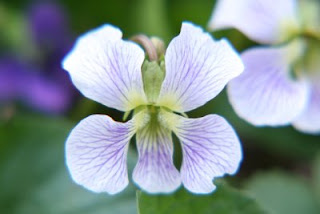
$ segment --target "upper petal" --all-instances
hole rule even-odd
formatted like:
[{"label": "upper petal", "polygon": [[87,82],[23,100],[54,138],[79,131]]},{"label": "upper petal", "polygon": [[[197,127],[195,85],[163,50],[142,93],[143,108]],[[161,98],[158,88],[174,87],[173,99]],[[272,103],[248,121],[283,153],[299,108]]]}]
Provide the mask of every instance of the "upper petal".
[{"label": "upper petal", "polygon": [[295,32],[299,27],[297,11],[297,4],[296,0],[282,0],[277,2],[265,0],[218,0],[209,22],[209,28],[212,30],[217,30],[232,27],[236,28],[244,33],[250,38],[261,43],[275,43],[283,41],[289,37],[291,33]]},{"label": "upper petal", "polygon": [[174,131],[182,143],[183,159],[181,171],[181,178],[184,185],[189,191],[196,193],[209,193],[214,191],[215,187],[212,181],[215,177],[220,177],[226,174],[233,174],[238,170],[242,157],[241,146],[237,135],[229,123],[223,118],[217,115],[209,115],[202,118],[194,119],[189,119],[177,116],[177,125]]},{"label": "upper petal", "polygon": [[207,33],[200,28],[189,23],[183,23],[180,35],[173,39],[169,45],[165,55],[166,69],[166,75],[159,95],[158,104],[169,108],[175,111],[180,112],[189,111],[203,105],[217,95],[222,90],[229,80],[239,75],[243,69],[243,65],[240,58],[236,52],[226,40],[216,41]]},{"label": "upper petal", "polygon": [[285,125],[291,123],[304,109],[309,96],[309,88],[307,82],[302,79],[294,79],[290,73],[291,66],[287,56],[291,54],[291,49],[286,47],[274,48],[262,48],[249,49],[242,54],[242,58],[245,65],[245,70],[241,75],[230,82],[228,86],[228,97],[234,109],[239,116],[249,122],[255,125],[271,125],[269,126]]},{"label": "upper petal", "polygon": [[293,124],[295,128],[303,132],[311,134],[319,134],[320,132],[320,86],[314,85],[311,89],[311,94],[309,102],[308,102],[306,107],[300,116],[293,121]]},{"label": "upper petal", "polygon": [[137,132],[137,146],[139,154],[138,162],[134,170],[133,175],[133,179],[137,185],[147,192],[152,193],[167,193],[172,192],[180,186],[181,182],[180,175],[178,171],[175,167],[173,163],[173,145],[172,141],[171,132],[158,124],[156,125],[152,123],[149,124],[141,130]]},{"label": "upper petal", "polygon": [[142,64],[144,60],[144,52],[139,46],[131,42],[121,40],[122,34],[120,30],[110,25],[104,25],[85,34],[78,39],[73,49],[65,58],[63,62],[63,68],[69,72],[75,86],[87,97],[103,104],[109,107],[124,111],[130,110],[141,104],[145,104],[146,100],[143,88],[141,69]]},{"label": "upper petal", "polygon": [[66,162],[73,180],[77,183],[94,192],[106,192],[110,194],[114,194],[120,192],[126,187],[128,183],[127,166],[126,162],[127,156],[128,143],[130,139],[134,134],[134,126],[132,121],[125,123],[114,122],[110,117],[103,115],[93,115],[84,119],[73,129],[68,138],[66,144]]}]

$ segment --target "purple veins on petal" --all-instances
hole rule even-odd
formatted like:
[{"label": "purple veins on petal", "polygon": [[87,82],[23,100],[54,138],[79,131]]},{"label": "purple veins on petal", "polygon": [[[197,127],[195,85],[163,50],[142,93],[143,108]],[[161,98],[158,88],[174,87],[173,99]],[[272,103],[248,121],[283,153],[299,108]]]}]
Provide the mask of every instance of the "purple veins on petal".
[{"label": "purple veins on petal", "polygon": [[72,131],[66,142],[66,159],[70,174],[75,182],[94,192],[107,192],[110,194],[114,194],[123,190],[128,184],[127,166],[126,164],[128,145],[130,139],[134,134],[133,124],[132,121],[125,123],[114,122],[110,117],[102,115],[92,115],[82,120]]},{"label": "purple veins on petal", "polygon": [[171,131],[166,129],[159,125],[158,127],[152,127],[149,125],[142,130],[137,132],[137,146],[139,154],[138,162],[134,170],[133,175],[133,179],[137,185],[147,192],[152,193],[168,193],[172,192],[178,188],[181,183],[180,176],[178,171],[175,167],[173,163],[173,146],[171,134]]},{"label": "purple veins on petal", "polygon": [[228,96],[231,103],[237,114],[242,118],[255,125],[269,125],[273,126],[289,124],[302,112],[306,105],[309,95],[309,84],[303,79],[293,79],[290,74],[291,66],[289,61],[287,61],[287,51],[286,47],[271,47],[269,48],[260,47],[250,49],[241,54],[245,67],[245,71],[238,77],[232,80],[228,86]]},{"label": "purple veins on petal", "polygon": [[142,64],[145,56],[143,50],[137,45],[131,42],[122,40],[122,32],[117,28],[110,25],[105,25],[90,31],[79,38],[71,51],[65,58],[62,63],[63,68],[70,73],[73,84],[77,87],[79,91],[87,97],[103,104],[109,107],[117,109],[121,111],[127,111],[131,110],[137,106],[145,103],[146,99],[143,88],[141,69]]},{"label": "purple veins on petal", "polygon": [[[142,190],[151,193],[170,193],[174,191],[183,183],[188,190],[195,193],[211,193],[215,187],[211,181],[216,177],[235,173],[239,166],[242,157],[240,143],[231,126],[221,117],[213,115],[198,119],[189,119],[179,116],[171,111],[183,112],[194,109],[204,104],[215,96],[222,90],[229,80],[239,75],[243,69],[241,59],[226,40],[215,42],[211,36],[198,27],[188,23],[183,23],[180,35],[171,42],[165,55],[166,69],[166,75],[160,92],[159,99],[156,103],[149,103],[145,96],[142,78],[141,66],[145,58],[143,50],[135,44],[122,40],[122,34],[119,29],[110,25],[104,25],[85,34],[78,39],[73,49],[64,59],[62,65],[69,73],[75,86],[86,96],[107,106],[123,111],[134,110],[134,118],[126,123],[113,122],[108,116],[94,115],[81,121],[72,131],[66,143],[66,151],[67,163],[70,173],[75,182],[94,192],[105,192],[114,194],[124,189],[128,183],[127,172],[125,162],[129,139],[136,133],[136,139],[139,158],[133,172],[133,180]],[[184,156],[181,174],[173,164],[173,153],[172,130],[181,141]]]},{"label": "purple veins on petal", "polygon": [[178,126],[176,128],[175,132],[181,142],[183,154],[183,160],[181,170],[181,177],[183,185],[190,191],[196,193],[209,193],[215,190],[215,187],[212,181],[215,177],[220,177],[226,174],[234,174],[238,169],[242,158],[242,154],[240,142],[235,132],[225,119],[217,115],[209,115],[204,117],[196,119],[189,119],[178,116],[180,121]]},{"label": "purple veins on petal", "polygon": [[217,95],[231,79],[239,75],[243,70],[243,65],[240,58],[230,45],[226,40],[216,41],[207,33],[200,28],[190,23],[184,22],[182,25],[180,34],[171,41],[166,52],[165,58],[166,66],[166,75],[162,85],[159,97],[158,104],[163,105],[175,111],[184,112],[194,109],[203,105]]}]

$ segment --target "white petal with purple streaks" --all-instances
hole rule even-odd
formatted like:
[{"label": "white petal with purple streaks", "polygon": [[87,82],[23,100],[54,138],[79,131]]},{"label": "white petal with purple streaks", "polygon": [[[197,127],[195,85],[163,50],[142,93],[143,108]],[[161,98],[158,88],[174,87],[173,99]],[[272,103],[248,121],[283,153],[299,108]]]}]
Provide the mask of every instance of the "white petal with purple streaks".
[{"label": "white petal with purple streaks", "polygon": [[165,55],[166,69],[166,75],[159,95],[158,104],[169,108],[178,112],[184,112],[192,110],[203,105],[217,95],[231,79],[239,75],[243,70],[243,65],[240,58],[236,52],[226,40],[216,41],[207,33],[203,32],[201,28],[195,26],[189,23],[183,23],[180,35],[173,39],[169,45]]},{"label": "white petal with purple streaks", "polygon": [[126,162],[128,145],[130,139],[134,134],[133,122],[121,123],[113,121],[110,117],[102,115],[93,115],[84,119],[73,129],[66,142],[66,160],[69,171],[74,181],[88,189],[95,192],[106,192],[110,194],[114,194],[120,192],[126,187],[128,183],[127,166]]},{"label": "white petal with purple streaks", "polygon": [[174,130],[181,142],[183,153],[183,159],[181,171],[181,176],[183,184],[189,191],[196,193],[209,193],[215,190],[215,187],[212,181],[215,177],[220,177],[226,174],[234,174],[238,170],[242,157],[242,152],[239,140],[235,132],[228,122],[223,118],[217,115],[209,115],[204,117],[196,119],[189,119],[178,116],[177,121],[178,126]]},{"label": "white petal with purple streaks", "polygon": [[295,80],[290,75],[291,66],[288,57],[292,53],[290,48],[286,47],[272,48],[261,48],[249,49],[242,54],[242,58],[245,65],[245,70],[241,75],[230,82],[228,86],[228,97],[234,109],[239,116],[249,122],[255,125],[271,125],[269,126],[285,125],[290,123],[304,110],[309,94],[309,88],[307,82],[303,80]]},{"label": "white petal with purple streaks", "polygon": [[299,130],[306,133],[313,134],[320,134],[320,86],[313,85],[312,89],[311,90],[311,96],[309,101],[305,109],[301,115],[293,122],[294,127]]},{"label": "white petal with purple streaks", "polygon": [[141,130],[137,132],[136,138],[137,140],[137,146],[139,154],[138,162],[134,170],[133,175],[133,179],[137,185],[147,192],[152,193],[167,193],[172,192],[178,188],[181,183],[180,176],[178,171],[173,164],[173,146],[171,134],[171,131],[166,129],[158,124],[153,124],[151,123]]},{"label": "white petal with purple streaks", "polygon": [[141,67],[145,57],[143,50],[137,45],[131,42],[122,40],[122,34],[120,30],[110,25],[104,25],[99,28],[93,30],[85,34],[78,39],[72,51],[66,57],[63,62],[63,68],[67,70],[70,74],[74,85],[87,97],[103,104],[109,107],[124,111],[130,110],[141,104],[146,103],[146,98],[144,93],[142,80]]},{"label": "white petal with purple streaks", "polygon": [[216,30],[234,27],[241,31],[250,38],[258,42],[265,43],[273,43],[280,42],[287,38],[286,33],[290,33],[290,31],[295,31],[299,26],[297,12],[297,4],[296,0],[281,0],[276,2],[268,0],[218,0],[209,22],[209,28],[212,30]]}]

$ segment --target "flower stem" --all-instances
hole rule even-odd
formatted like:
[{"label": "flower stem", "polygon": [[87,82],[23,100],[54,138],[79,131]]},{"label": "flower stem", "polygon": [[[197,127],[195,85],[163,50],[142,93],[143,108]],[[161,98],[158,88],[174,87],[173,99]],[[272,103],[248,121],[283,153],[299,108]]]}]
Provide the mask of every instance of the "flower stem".
[{"label": "flower stem", "polygon": [[158,59],[157,51],[155,46],[153,44],[151,40],[146,36],[142,34],[140,34],[135,36],[134,36],[130,38],[132,41],[136,42],[142,46],[146,52],[148,56],[150,61],[157,61]]}]

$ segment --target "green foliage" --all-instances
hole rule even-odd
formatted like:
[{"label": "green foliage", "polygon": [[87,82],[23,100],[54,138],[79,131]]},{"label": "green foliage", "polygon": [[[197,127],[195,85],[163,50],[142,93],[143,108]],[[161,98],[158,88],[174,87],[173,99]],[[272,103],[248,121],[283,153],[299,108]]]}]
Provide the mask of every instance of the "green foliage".
[{"label": "green foliage", "polygon": [[[121,193],[115,196],[109,196],[105,194],[96,194],[88,191],[73,183],[68,173],[64,163],[64,142],[69,132],[74,125],[61,119],[45,118],[41,118],[37,116],[18,116],[9,121],[0,125],[0,169],[1,173],[0,180],[1,185],[0,198],[0,213],[21,214],[33,214],[37,213],[54,214],[111,214],[118,213],[130,214],[136,213],[135,197],[134,188],[131,186]],[[129,163],[134,163],[135,156],[131,153]]]},{"label": "green foliage", "polygon": [[315,197],[311,187],[306,181],[296,176],[282,172],[270,172],[266,173],[262,173],[255,175],[252,179],[248,181],[246,188],[249,193],[256,198],[260,205],[266,209],[270,214],[313,214],[317,214],[320,208],[317,206]]},{"label": "green foliage", "polygon": [[137,194],[138,206],[139,214],[166,214],[170,213],[179,214],[226,214],[266,214],[257,204],[253,199],[245,195],[241,192],[234,189],[230,187],[225,184],[219,184],[215,192],[209,195],[198,195],[192,194],[183,189],[182,189],[175,193],[170,195],[148,195],[139,191]]},{"label": "green foliage", "polygon": [[314,162],[313,169],[313,174],[312,172],[313,179],[313,183],[312,181],[314,188],[315,192],[319,207],[320,207],[320,153],[319,153]]}]

